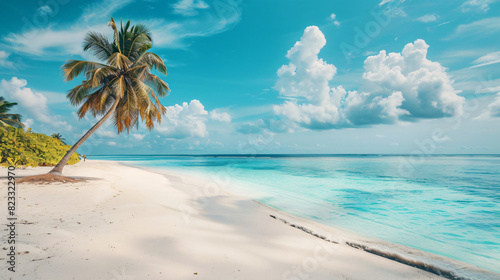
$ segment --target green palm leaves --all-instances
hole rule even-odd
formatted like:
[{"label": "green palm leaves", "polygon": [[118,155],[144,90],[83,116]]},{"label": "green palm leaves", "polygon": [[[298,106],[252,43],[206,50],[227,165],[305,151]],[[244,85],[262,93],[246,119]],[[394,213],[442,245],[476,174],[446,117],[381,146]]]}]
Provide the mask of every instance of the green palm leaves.
[{"label": "green palm leaves", "polygon": [[67,140],[59,133],[54,133],[50,136],[53,138],[59,140],[63,143],[64,143],[65,145],[64,140]]},{"label": "green palm leaves", "polygon": [[2,97],[0,97],[0,127],[5,127],[10,126],[18,128],[24,128],[24,124],[21,123],[21,115],[8,113],[17,103],[13,102],[9,102],[7,101]]},{"label": "green palm leaves", "polygon": [[109,42],[105,35],[95,32],[89,32],[84,39],[84,50],[92,52],[101,62],[95,62],[75,60],[69,60],[62,67],[64,74],[65,80],[70,81],[81,75],[85,75],[85,80],[79,85],[70,90],[67,95],[72,104],[80,107],[77,114],[81,119],[89,112],[94,116],[100,116],[105,114],[114,102],[118,100],[118,104],[113,114],[113,121],[119,133],[138,125],[139,118],[143,120],[149,130],[154,127],[155,122],[161,122],[161,117],[166,113],[166,108],[160,103],[159,98],[167,96],[169,89],[168,85],[151,71],[156,70],[160,73],[166,75],[166,67],[162,59],[157,55],[148,51],[152,46],[151,34],[147,27],[140,25],[131,26],[129,21],[124,25],[122,21],[119,29],[112,17],[109,25],[114,31],[113,41]]}]

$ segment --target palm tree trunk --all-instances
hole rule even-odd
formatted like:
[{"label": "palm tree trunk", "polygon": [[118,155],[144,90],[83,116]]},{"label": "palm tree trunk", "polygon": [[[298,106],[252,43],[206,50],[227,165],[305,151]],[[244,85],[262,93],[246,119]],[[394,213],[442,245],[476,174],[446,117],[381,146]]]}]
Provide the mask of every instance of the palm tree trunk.
[{"label": "palm tree trunk", "polygon": [[117,98],[116,99],[114,103],[108,112],[104,115],[102,119],[97,122],[84,136],[79,139],[65,155],[60,161],[49,173],[55,175],[61,175],[64,167],[70,158],[77,149],[96,131],[112,114],[115,110],[120,100],[121,99]]}]

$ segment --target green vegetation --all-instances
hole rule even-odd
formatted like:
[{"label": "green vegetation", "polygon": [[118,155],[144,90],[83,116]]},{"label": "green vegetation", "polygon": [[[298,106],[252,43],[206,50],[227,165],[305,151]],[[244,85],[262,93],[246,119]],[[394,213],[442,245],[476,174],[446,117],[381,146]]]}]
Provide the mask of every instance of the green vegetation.
[{"label": "green vegetation", "polygon": [[149,130],[153,128],[155,122],[160,122],[162,115],[166,114],[166,109],[160,102],[159,98],[167,95],[169,88],[167,84],[157,76],[152,74],[153,70],[165,75],[167,70],[163,60],[156,54],[148,51],[152,48],[151,33],[147,27],[141,24],[133,25],[129,21],[124,25],[122,21],[119,29],[113,18],[108,24],[113,30],[113,40],[111,41],[103,34],[96,32],[88,32],[84,40],[84,51],[90,51],[102,62],[96,62],[76,60],[69,60],[63,66],[65,80],[70,81],[81,75],[85,77],[81,84],[70,90],[67,95],[72,105],[79,106],[78,115],[82,119],[89,111],[94,117],[103,116],[67,153],[50,173],[55,174],[61,174],[64,166],[74,151],[111,116],[119,134],[120,133],[138,126],[138,120],[142,119]]},{"label": "green vegetation", "polygon": [[0,127],[6,127],[10,126],[18,128],[21,128],[25,126],[21,123],[21,115],[8,113],[12,107],[13,107],[18,104],[14,102],[9,102],[4,99],[4,98],[0,96]]},{"label": "green vegetation", "polygon": [[[29,166],[52,166],[57,164],[59,160],[71,147],[71,146],[63,144],[62,141],[43,134],[34,133],[29,130],[26,132],[22,129],[9,126],[10,127],[0,128],[0,165]],[[79,155],[75,152],[69,159],[68,164],[74,164],[79,162]]]},{"label": "green vegetation", "polygon": [[63,141],[67,139],[63,138],[61,134],[59,133],[53,133],[51,136],[52,138],[57,139],[64,143],[65,144],[67,144]]}]

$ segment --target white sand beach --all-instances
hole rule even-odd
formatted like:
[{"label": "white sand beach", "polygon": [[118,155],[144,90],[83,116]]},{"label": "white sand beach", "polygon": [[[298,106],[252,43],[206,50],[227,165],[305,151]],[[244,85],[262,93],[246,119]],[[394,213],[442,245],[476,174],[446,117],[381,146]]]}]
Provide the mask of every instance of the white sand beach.
[{"label": "white sand beach", "polygon": [[[207,195],[205,182],[198,178],[186,178],[186,175],[171,173],[164,175],[107,161],[89,161],[65,167],[64,176],[85,178],[86,182],[43,185],[19,184],[17,190],[18,199],[17,256],[16,273],[4,269],[0,270],[1,279],[213,279],[443,279],[437,275],[341,244],[337,244],[323,240],[271,217],[283,217],[285,214],[250,199],[219,191]],[[49,168],[16,169],[17,178],[48,172]],[[7,183],[2,179],[2,201],[0,211],[6,211]],[[5,263],[5,252],[0,258]],[[0,172],[7,173],[7,169],[1,168]]]}]

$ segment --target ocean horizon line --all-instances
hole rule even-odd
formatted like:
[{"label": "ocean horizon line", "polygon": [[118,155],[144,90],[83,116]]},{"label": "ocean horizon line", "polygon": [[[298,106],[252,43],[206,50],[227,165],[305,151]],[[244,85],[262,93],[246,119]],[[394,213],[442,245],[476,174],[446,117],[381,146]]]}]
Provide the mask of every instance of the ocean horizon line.
[{"label": "ocean horizon line", "polygon": [[364,157],[397,157],[408,156],[431,157],[445,157],[468,156],[482,156],[499,157],[500,154],[422,154],[368,154],[370,153],[362,154],[295,154],[289,154],[284,153],[280,154],[89,154],[86,156],[104,156],[115,157],[138,156],[165,157]]}]

